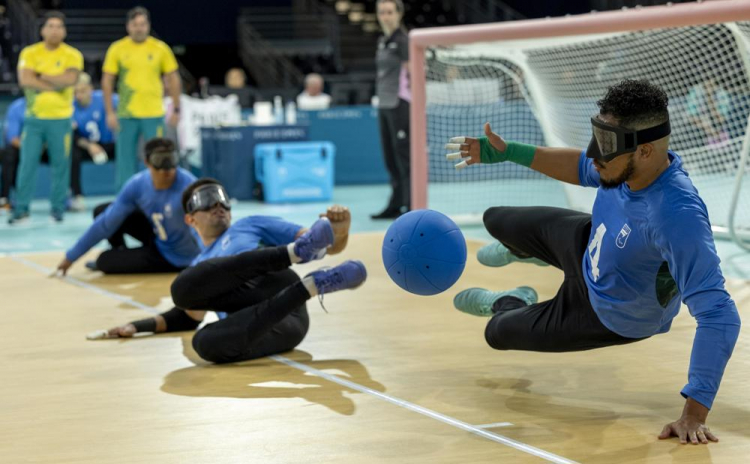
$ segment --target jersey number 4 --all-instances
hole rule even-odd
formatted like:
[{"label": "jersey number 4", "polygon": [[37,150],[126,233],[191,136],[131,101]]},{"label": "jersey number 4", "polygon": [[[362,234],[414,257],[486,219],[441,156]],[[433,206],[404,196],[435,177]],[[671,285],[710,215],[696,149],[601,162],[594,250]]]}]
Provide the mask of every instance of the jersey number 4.
[{"label": "jersey number 4", "polygon": [[606,232],[606,227],[603,222],[598,227],[593,238],[588,247],[589,256],[591,261],[592,275],[595,282],[598,280],[600,273],[598,266],[598,264],[600,257],[602,242]]},{"label": "jersey number 4", "polygon": [[167,234],[162,223],[164,218],[163,214],[159,213],[152,213],[152,220],[156,228],[156,233],[160,240],[165,241],[167,240]]}]

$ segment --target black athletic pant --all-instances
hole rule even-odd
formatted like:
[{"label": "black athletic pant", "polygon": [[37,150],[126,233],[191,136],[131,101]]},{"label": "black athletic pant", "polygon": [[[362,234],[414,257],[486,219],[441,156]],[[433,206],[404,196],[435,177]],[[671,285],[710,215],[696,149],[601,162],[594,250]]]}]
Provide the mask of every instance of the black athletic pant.
[{"label": "black athletic pant", "polygon": [[0,198],[9,198],[10,194],[10,190],[15,184],[15,177],[16,177],[19,160],[19,149],[9,145],[8,145],[1,150],[2,164],[2,179],[1,177],[2,184],[0,188]]},{"label": "black athletic pant", "polygon": [[[10,189],[15,186],[15,180],[19,163],[20,149],[10,146],[6,146],[2,151],[2,185],[0,188],[0,198],[8,198],[10,193]],[[81,164],[84,159],[92,160],[87,151],[82,149],[74,144],[71,155],[71,191],[74,196],[82,195],[81,182]],[[114,144],[101,144],[111,160],[114,156]],[[42,156],[42,162],[48,162],[46,149]]]},{"label": "black athletic pant", "polygon": [[[96,260],[96,265],[98,269],[106,274],[126,274],[178,272],[184,268],[174,266],[162,256],[155,243],[155,235],[151,224],[143,213],[138,211],[129,215],[120,227],[108,240],[112,248],[101,253]],[[142,243],[142,247],[132,248],[126,248],[124,234],[129,235]],[[95,207],[93,214],[95,218],[103,212],[110,203],[104,203]]]},{"label": "black athletic pant", "polygon": [[589,301],[587,288],[583,277],[582,260],[587,247],[591,226],[591,215],[559,208],[539,207],[495,207],[487,210],[484,215],[484,223],[490,234],[503,244],[514,254],[520,257],[536,257],[564,271],[564,280],[557,294],[553,299],[528,306],[520,299],[512,297],[502,297],[492,307],[494,314],[486,328],[485,337],[490,346],[499,350],[518,350],[552,352],[578,351],[630,343],[640,340],[621,336],[607,329],[600,321]]},{"label": "black athletic pant", "polygon": [[410,104],[399,98],[399,104],[396,108],[388,109],[379,109],[378,113],[381,141],[385,164],[390,176],[392,192],[387,208],[389,210],[398,210],[403,207],[410,208],[410,130],[409,126],[410,120]]},{"label": "black athletic pant", "polygon": [[249,251],[233,256],[209,259],[182,271],[172,284],[171,291],[174,304],[182,309],[211,310],[229,313],[227,318],[207,325],[196,333],[193,339],[193,347],[201,358],[216,363],[235,362],[258,358],[291,350],[303,340],[309,328],[309,320],[305,303],[311,296],[295,272],[288,268],[291,264],[286,246],[278,246]]},{"label": "black athletic pant", "polygon": [[[10,189],[15,186],[16,179],[20,158],[20,149],[9,145],[8,145],[2,149],[2,185],[0,188],[0,198],[9,198],[10,194]],[[49,164],[48,154],[45,147],[42,154],[41,162]]]},{"label": "black athletic pant", "polygon": [[[88,150],[85,150],[77,145],[77,137],[73,144],[71,155],[72,160],[71,165],[71,191],[74,196],[83,195],[81,184],[81,169],[82,161],[87,160],[92,160]],[[110,160],[114,159],[115,151],[115,147],[114,143],[102,143],[100,144],[107,154]]]}]

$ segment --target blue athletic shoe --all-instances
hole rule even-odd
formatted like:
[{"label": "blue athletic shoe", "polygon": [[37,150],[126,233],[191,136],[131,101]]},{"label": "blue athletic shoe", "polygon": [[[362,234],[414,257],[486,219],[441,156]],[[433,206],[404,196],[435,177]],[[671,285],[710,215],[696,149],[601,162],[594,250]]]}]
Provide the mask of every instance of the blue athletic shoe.
[{"label": "blue athletic shoe", "polygon": [[507,291],[495,292],[480,288],[472,288],[459,292],[454,298],[454,307],[460,311],[469,314],[482,317],[488,317],[493,315],[492,306],[499,298],[506,296],[512,296],[520,299],[528,305],[535,304],[538,300],[537,292],[531,287],[523,286]]},{"label": "blue athletic shoe", "polygon": [[532,263],[541,266],[548,266],[549,264],[543,261],[533,257],[527,258],[520,258],[511,253],[501,242],[493,242],[482,247],[477,253],[477,258],[480,263],[486,266],[493,267],[501,267],[514,262]]},{"label": "blue athletic shoe", "polygon": [[358,287],[363,284],[367,277],[367,272],[363,262],[356,260],[349,260],[337,266],[330,268],[322,268],[307,275],[313,277],[319,295],[322,295],[346,289],[353,289]]},{"label": "blue athletic shoe", "polygon": [[334,232],[329,220],[325,217],[318,220],[301,236],[295,241],[294,248],[294,253],[301,259],[301,263],[305,263],[313,260],[320,259],[325,256],[328,247],[334,244]]}]

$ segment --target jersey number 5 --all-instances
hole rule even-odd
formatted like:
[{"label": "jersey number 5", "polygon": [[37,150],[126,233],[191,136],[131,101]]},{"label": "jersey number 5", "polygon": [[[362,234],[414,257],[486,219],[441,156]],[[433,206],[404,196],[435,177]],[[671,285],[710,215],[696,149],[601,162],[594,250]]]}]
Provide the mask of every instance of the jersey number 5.
[{"label": "jersey number 5", "polygon": [[156,228],[156,232],[160,240],[165,241],[167,240],[167,234],[164,228],[162,223],[164,218],[163,214],[159,213],[152,213],[152,220]]},{"label": "jersey number 5", "polygon": [[598,227],[592,240],[588,247],[589,256],[591,261],[592,275],[595,282],[598,280],[600,273],[598,266],[603,238],[607,230],[605,225],[602,222]]}]

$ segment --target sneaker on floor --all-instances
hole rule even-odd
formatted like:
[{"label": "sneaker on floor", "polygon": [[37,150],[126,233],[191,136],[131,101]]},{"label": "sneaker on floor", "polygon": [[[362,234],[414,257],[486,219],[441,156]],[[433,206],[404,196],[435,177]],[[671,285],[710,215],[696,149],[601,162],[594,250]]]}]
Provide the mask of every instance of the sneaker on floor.
[{"label": "sneaker on floor", "polygon": [[499,267],[504,266],[513,262],[531,263],[541,266],[548,266],[549,264],[543,261],[533,257],[525,258],[520,258],[511,253],[501,242],[494,242],[484,246],[477,251],[477,258],[480,263],[486,266],[493,267]]},{"label": "sneaker on floor", "polygon": [[325,256],[327,248],[333,244],[334,240],[334,234],[333,229],[328,218],[325,217],[318,220],[301,236],[295,241],[294,248],[294,253],[301,259],[301,263],[305,263],[313,260],[320,259]]},{"label": "sneaker on floor", "polygon": [[393,207],[389,206],[379,213],[373,214],[369,217],[374,220],[389,219],[396,219],[402,215],[410,211],[410,208],[405,206],[399,207]]},{"label": "sneaker on floor", "polygon": [[93,261],[88,261],[85,263],[85,267],[90,270],[92,271],[96,271],[100,270],[98,268],[95,260],[91,260]]},{"label": "sneaker on floor", "polygon": [[59,224],[63,222],[63,218],[64,218],[63,212],[59,211],[52,211],[50,215],[50,220],[54,223]]},{"label": "sneaker on floor", "polygon": [[353,289],[359,287],[366,280],[367,276],[366,268],[362,262],[357,260],[349,260],[337,266],[330,268],[322,268],[307,275],[313,277],[319,296],[330,293],[346,289]]},{"label": "sneaker on floor", "polygon": [[492,306],[500,297],[510,296],[518,298],[525,302],[528,305],[535,304],[538,300],[537,292],[531,287],[522,286],[508,291],[501,291],[495,292],[480,288],[472,288],[459,292],[454,298],[454,307],[460,311],[469,314],[482,317],[488,317],[493,315]]},{"label": "sneaker on floor", "polygon": [[77,195],[71,199],[68,205],[68,211],[75,212],[80,212],[85,211],[86,207],[83,195]]},{"label": "sneaker on floor", "polygon": [[28,212],[13,212],[8,220],[8,224],[12,225],[16,225],[26,223],[30,221],[30,216]]}]

